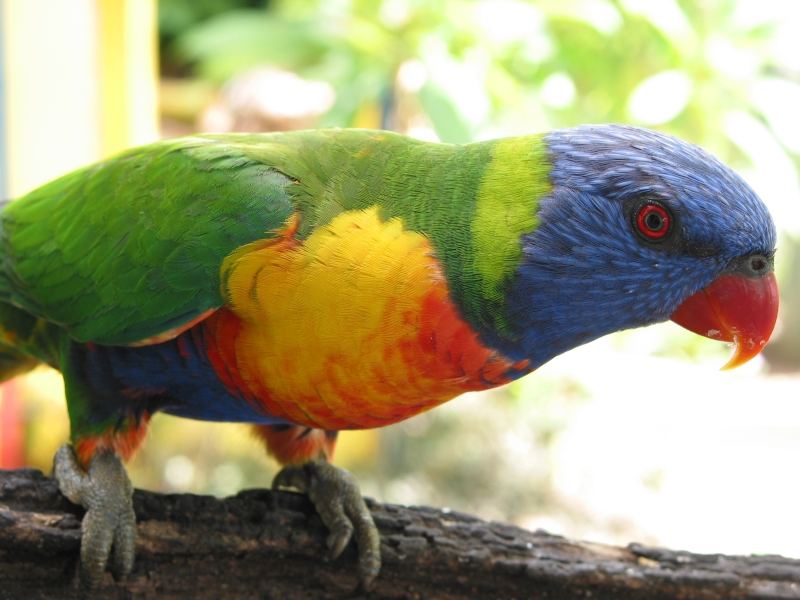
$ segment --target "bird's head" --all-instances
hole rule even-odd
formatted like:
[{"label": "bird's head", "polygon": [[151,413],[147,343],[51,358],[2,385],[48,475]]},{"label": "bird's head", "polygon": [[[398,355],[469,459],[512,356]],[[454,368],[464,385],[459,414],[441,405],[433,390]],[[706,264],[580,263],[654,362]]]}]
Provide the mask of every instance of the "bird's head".
[{"label": "bird's head", "polygon": [[613,331],[651,324],[669,319],[703,336],[735,343],[735,354],[727,366],[737,366],[759,353],[768,340],[776,320],[778,296],[773,267],[776,238],[775,227],[765,205],[737,174],[701,149],[670,136],[631,126],[603,125],[556,131],[544,137],[550,161],[551,192],[538,203],[536,230],[523,237],[523,259],[511,286],[509,300],[510,321],[522,325],[517,332],[522,351],[536,366],[569,349]]}]

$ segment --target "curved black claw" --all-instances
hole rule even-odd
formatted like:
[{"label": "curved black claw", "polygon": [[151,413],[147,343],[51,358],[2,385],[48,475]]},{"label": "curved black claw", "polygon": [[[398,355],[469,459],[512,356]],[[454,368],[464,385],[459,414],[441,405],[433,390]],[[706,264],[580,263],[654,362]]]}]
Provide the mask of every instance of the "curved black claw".
[{"label": "curved black claw", "polygon": [[115,579],[119,580],[129,575],[133,568],[136,526],[132,500],[133,488],[120,460],[112,451],[99,451],[92,459],[87,472],[82,469],[71,446],[65,444],[57,451],[54,461],[54,476],[62,493],[72,502],[88,509],[82,522],[81,563],[81,588],[84,593],[98,587],[110,558],[110,567]]},{"label": "curved black claw", "polygon": [[307,493],[329,531],[327,542],[330,560],[339,557],[354,534],[358,550],[358,574],[361,588],[366,590],[370,588],[380,570],[381,565],[379,532],[362,496],[356,480],[348,471],[334,466],[323,460],[307,462],[301,466],[289,466],[282,469],[273,480],[273,488],[293,487]]}]

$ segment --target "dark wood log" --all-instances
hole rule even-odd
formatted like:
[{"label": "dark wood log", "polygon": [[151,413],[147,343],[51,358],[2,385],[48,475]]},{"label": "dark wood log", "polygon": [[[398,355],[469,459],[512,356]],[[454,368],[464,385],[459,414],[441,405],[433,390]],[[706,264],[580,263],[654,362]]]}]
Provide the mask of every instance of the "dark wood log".
[{"label": "dark wood log", "polygon": [[[539,531],[531,532],[506,524],[483,521],[471,516],[424,507],[406,507],[369,503],[382,534],[383,570],[368,598],[454,598],[643,599],[681,599],[800,598],[800,561],[774,556],[700,555],[633,544],[625,548],[573,541]],[[253,489],[225,499],[184,494],[168,495],[136,490],[134,501],[138,520],[137,562],[133,575],[124,583],[115,583],[109,574],[97,598],[351,598],[356,584],[353,547],[335,562],[322,561],[325,529],[304,496]],[[81,510],[63,499],[53,481],[35,470],[0,471],[0,598],[63,598],[74,592],[79,543]]]}]

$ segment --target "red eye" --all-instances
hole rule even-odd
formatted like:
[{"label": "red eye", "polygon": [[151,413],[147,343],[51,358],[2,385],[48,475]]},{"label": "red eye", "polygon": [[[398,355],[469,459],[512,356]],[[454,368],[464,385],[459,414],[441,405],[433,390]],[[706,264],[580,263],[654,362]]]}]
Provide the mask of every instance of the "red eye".
[{"label": "red eye", "polygon": [[641,206],[638,210],[635,220],[638,231],[646,238],[654,241],[663,239],[670,231],[672,222],[670,214],[661,204],[649,203]]}]

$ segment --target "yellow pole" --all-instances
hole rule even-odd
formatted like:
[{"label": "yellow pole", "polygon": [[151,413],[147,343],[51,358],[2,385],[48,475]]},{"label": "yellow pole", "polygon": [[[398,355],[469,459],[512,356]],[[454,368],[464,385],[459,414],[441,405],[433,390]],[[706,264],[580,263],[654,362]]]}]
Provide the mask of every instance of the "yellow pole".
[{"label": "yellow pole", "polygon": [[154,140],[157,136],[156,91],[157,48],[155,0],[96,0],[98,19],[100,98],[101,151],[104,156],[113,154],[128,147]]}]

